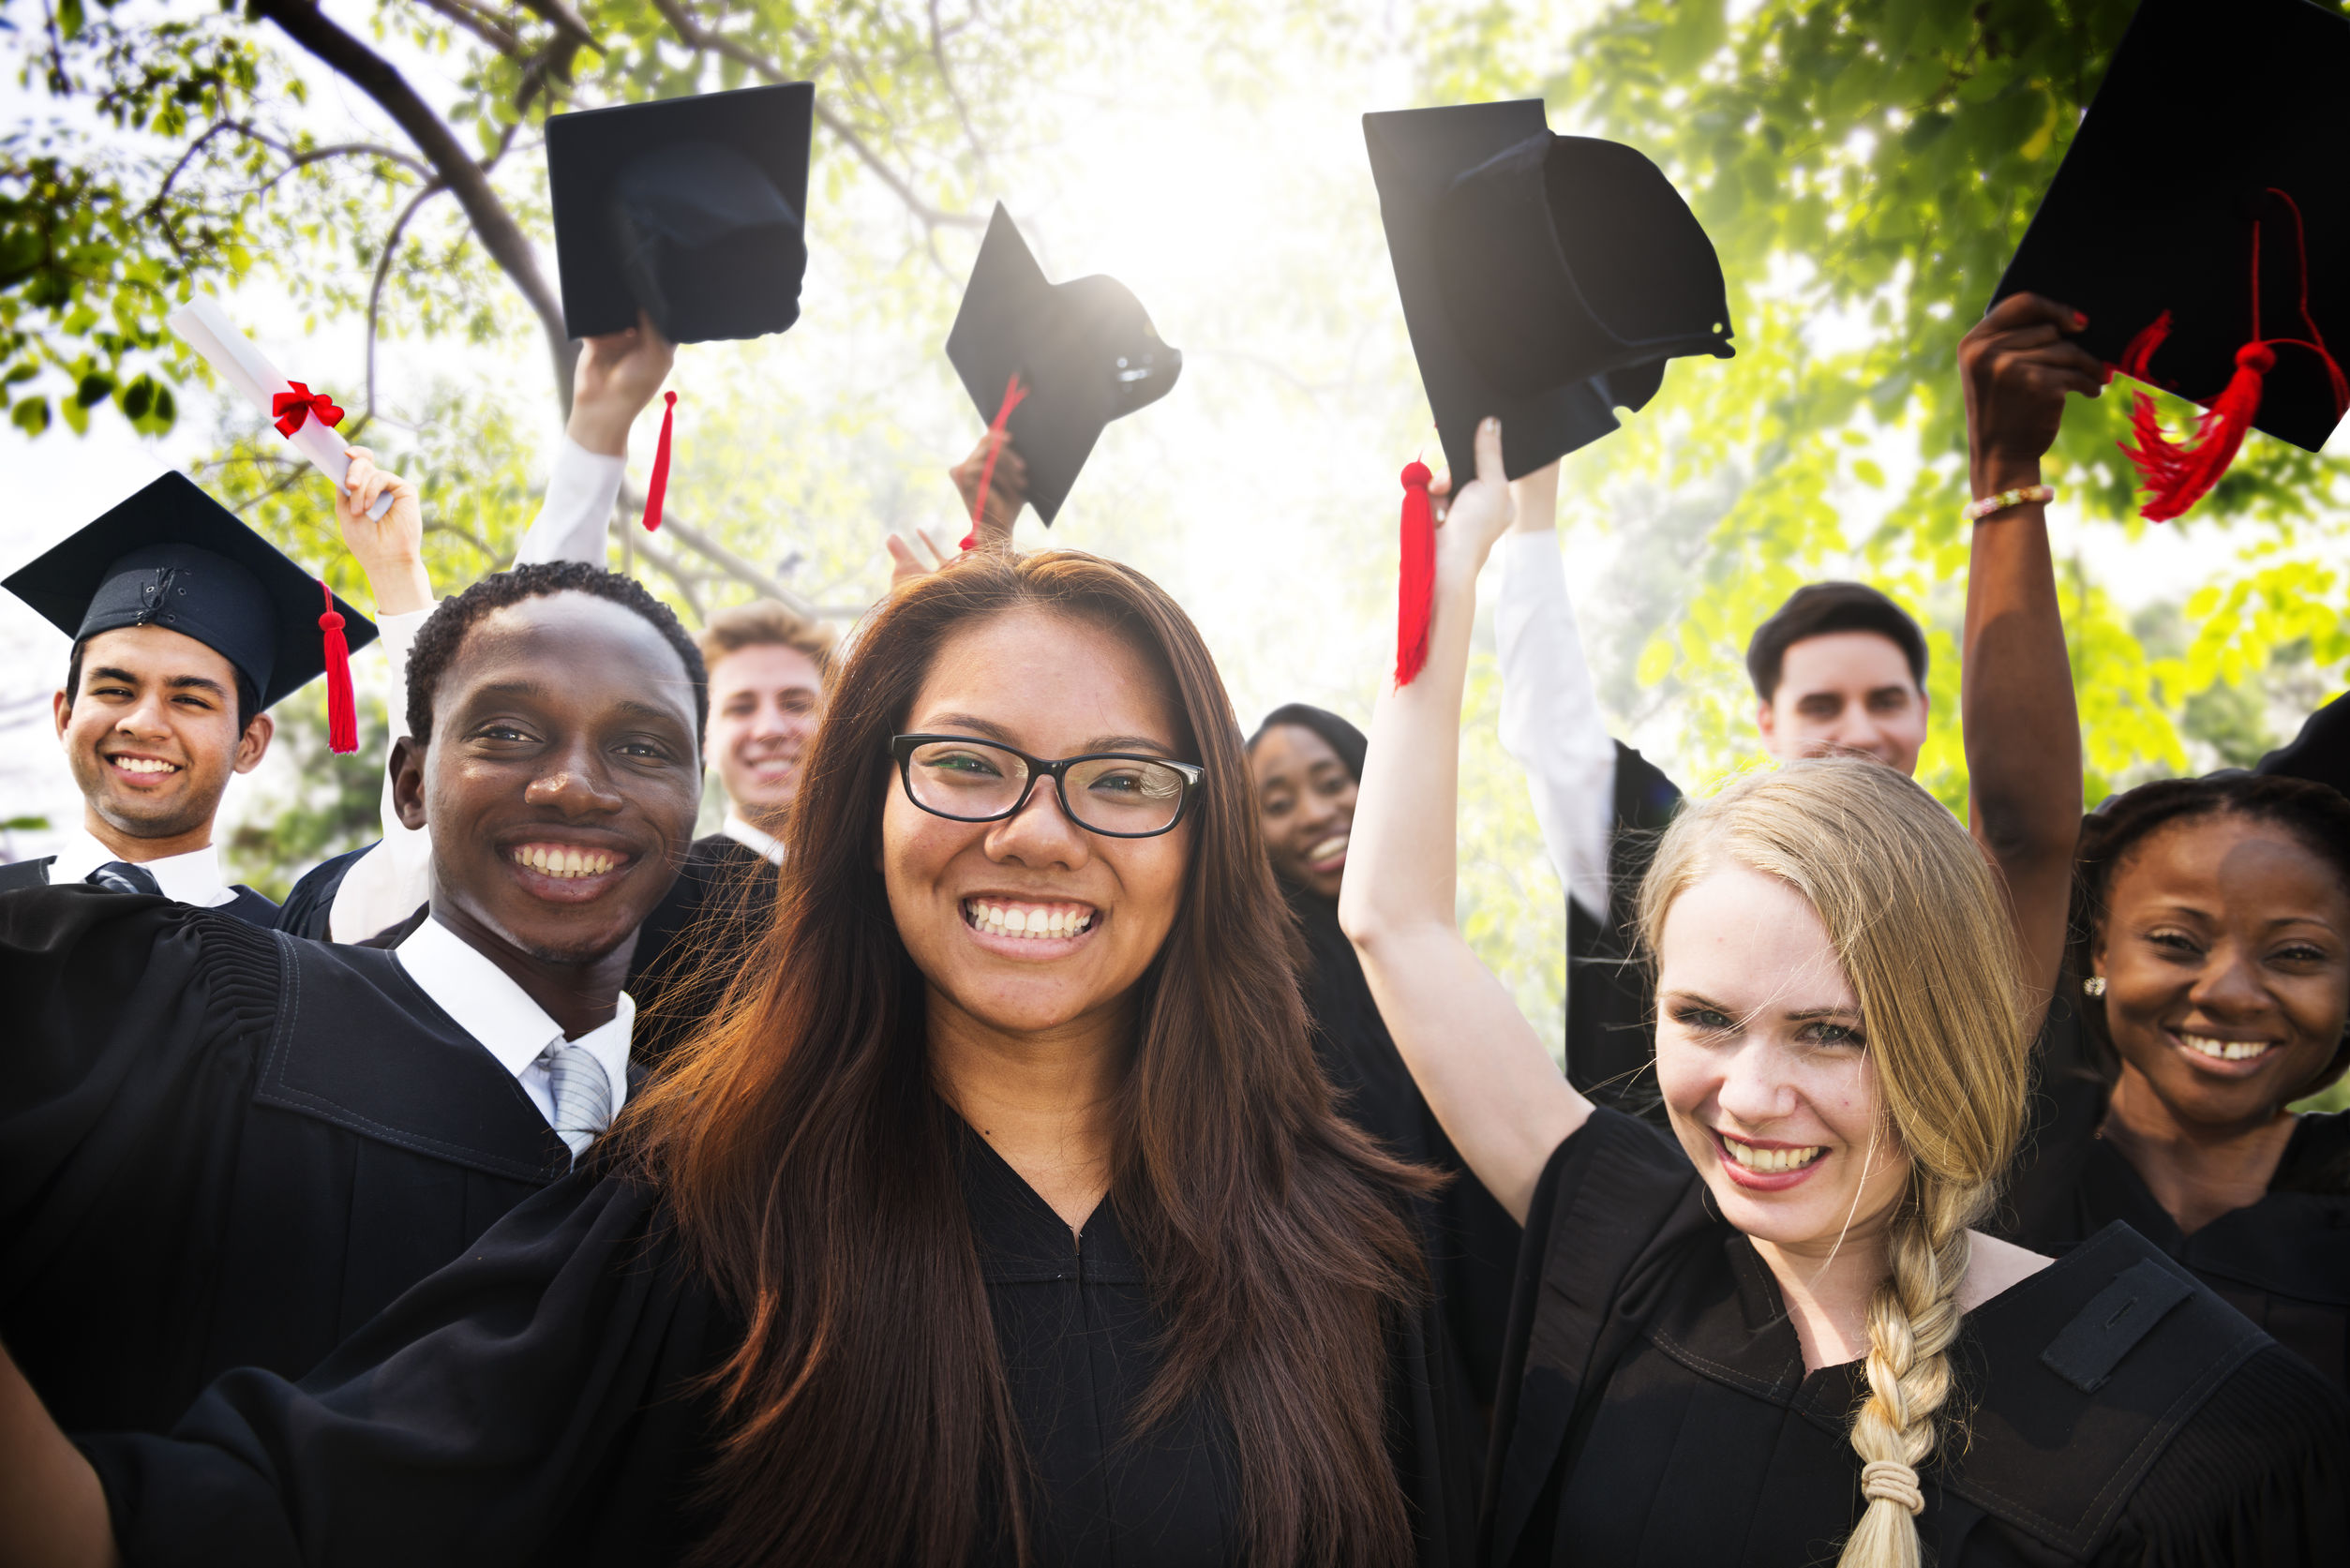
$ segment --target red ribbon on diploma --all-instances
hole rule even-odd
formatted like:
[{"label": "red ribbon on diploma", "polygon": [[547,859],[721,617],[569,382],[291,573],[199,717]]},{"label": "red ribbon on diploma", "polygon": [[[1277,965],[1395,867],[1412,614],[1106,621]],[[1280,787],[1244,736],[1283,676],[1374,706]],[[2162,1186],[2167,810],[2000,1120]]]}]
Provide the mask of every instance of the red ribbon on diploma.
[{"label": "red ribbon on diploma", "polygon": [[280,435],[290,438],[301,427],[306,417],[315,415],[322,426],[330,427],[337,426],[346,412],[323,394],[312,393],[304,382],[289,381],[290,391],[274,395],[271,411]]},{"label": "red ribbon on diploma", "polygon": [[989,431],[990,444],[983,462],[973,510],[971,531],[961,541],[960,549],[967,551],[977,546],[992,482],[993,473],[1001,443],[998,438],[1004,430],[1012,411],[1027,395],[1016,371],[1008,381],[1006,395]]}]

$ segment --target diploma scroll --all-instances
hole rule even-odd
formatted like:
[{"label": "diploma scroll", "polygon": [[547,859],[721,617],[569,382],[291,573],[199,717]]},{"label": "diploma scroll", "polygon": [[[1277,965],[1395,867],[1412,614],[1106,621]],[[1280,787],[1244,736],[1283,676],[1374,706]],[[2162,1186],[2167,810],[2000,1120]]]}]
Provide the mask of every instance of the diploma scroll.
[{"label": "diploma scroll", "polygon": [[[292,392],[292,384],[261,351],[234,326],[215,298],[200,292],[185,306],[169,317],[167,324],[202,355],[224,382],[270,419],[277,418],[277,397]],[[316,417],[307,413],[288,440],[341,490],[349,464],[344,439]],[[387,489],[368,511],[371,517],[380,519],[390,507],[393,496]]]}]

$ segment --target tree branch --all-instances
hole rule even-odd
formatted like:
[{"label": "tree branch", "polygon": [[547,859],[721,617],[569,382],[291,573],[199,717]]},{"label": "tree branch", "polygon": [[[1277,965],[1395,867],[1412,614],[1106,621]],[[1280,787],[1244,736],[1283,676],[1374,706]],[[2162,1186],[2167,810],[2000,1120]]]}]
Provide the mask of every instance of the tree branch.
[{"label": "tree branch", "polygon": [[367,94],[400,127],[465,211],[480,242],[537,313],[549,346],[559,400],[567,416],[576,349],[565,330],[560,299],[543,277],[528,238],[490,186],[484,171],[467,155],[454,134],[389,62],[326,17],[312,0],[249,0],[253,13],[276,22],[290,37]]},{"label": "tree branch", "polygon": [[499,22],[463,0],[418,0],[427,7],[463,27],[510,59],[524,60],[531,54],[517,35]]},{"label": "tree branch", "polygon": [[[926,226],[983,229],[986,220],[973,215],[950,212],[932,205],[918,195],[907,181],[888,166],[876,151],[818,96],[814,106],[816,121],[839,141]],[[746,67],[770,82],[782,83],[789,79],[778,63],[737,40],[708,29],[686,9],[685,0],[652,0],[653,6],[687,47],[718,54]]]},{"label": "tree branch", "polygon": [[368,410],[372,412],[378,406],[376,380],[376,354],[381,297],[392,261],[410,220],[426,201],[444,188],[437,180],[422,188],[401,210],[386,236],[371,283],[368,298],[366,332],[366,385]]}]

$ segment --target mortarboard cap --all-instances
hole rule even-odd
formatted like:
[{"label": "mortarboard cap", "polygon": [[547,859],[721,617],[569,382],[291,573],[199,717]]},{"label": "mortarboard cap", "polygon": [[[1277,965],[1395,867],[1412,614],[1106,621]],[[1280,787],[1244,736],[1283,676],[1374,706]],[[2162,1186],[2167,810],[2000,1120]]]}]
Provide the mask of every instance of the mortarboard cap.
[{"label": "mortarboard cap", "polygon": [[640,306],[673,343],[750,338],[786,330],[796,322],[807,256],[803,224],[815,89],[808,82],[763,86],[552,115],[546,125],[548,172],[567,333],[578,339],[634,327]]},{"label": "mortarboard cap", "polygon": [[1642,408],[1660,386],[1666,360],[1687,354],[1733,355],[1724,278],[1711,242],[1664,172],[1636,149],[1605,141],[1551,135],[1539,98],[1365,114],[1365,135],[1406,324],[1449,465],[1459,475],[1474,472],[1473,433],[1486,416],[1502,419],[1505,472],[1516,479],[1618,428],[1613,408]]},{"label": "mortarboard cap", "polygon": [[342,650],[363,647],[378,635],[372,623],[337,597],[330,605],[338,628],[322,626],[329,598],[320,583],[184,475],[169,471],[5,579],[5,587],[75,641],[111,630],[152,624],[183,634],[218,652],[252,684],[264,709],[330,669]]},{"label": "mortarboard cap", "polygon": [[2263,756],[2252,770],[2256,773],[2298,778],[2326,784],[2350,796],[2350,694],[2336,698],[2311,714],[2292,742]]},{"label": "mortarboard cap", "polygon": [[[2350,347],[2350,19],[2299,0],[2143,0],[1993,299],[2039,292],[2088,316],[2077,341],[2111,366],[2210,407],[2229,398],[2235,440],[2248,425],[2313,452],[2326,444],[2350,396],[2336,362]],[[2159,493],[2148,516],[2176,515],[2214,482],[2236,448],[2230,440],[2190,496],[2163,507],[2164,451],[2134,457]],[[2265,370],[2240,360],[2265,342],[2274,360]],[[2148,402],[2138,439],[2159,435]],[[2197,443],[2212,453],[2230,432],[2213,431]]]},{"label": "mortarboard cap", "polygon": [[[1156,401],[1171,389],[1181,370],[1182,353],[1162,341],[1140,302],[1124,285],[1103,275],[1089,276],[1056,285],[1048,281],[1003,205],[996,204],[945,349],[982,419],[1003,422],[1026,467],[1028,501],[1049,527],[1106,425]],[[1006,413],[1008,388],[1017,373],[1022,395]]]}]

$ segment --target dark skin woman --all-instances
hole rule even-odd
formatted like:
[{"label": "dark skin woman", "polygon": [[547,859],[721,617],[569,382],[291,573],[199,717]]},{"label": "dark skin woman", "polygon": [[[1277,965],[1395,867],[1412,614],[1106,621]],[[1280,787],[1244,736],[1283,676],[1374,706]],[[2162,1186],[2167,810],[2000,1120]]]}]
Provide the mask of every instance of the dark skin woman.
[{"label": "dark skin woman", "polygon": [[2152,784],[2113,799],[2087,820],[2067,995],[2043,1042],[2047,1113],[2034,1161],[2018,1178],[2014,1197],[2022,1240],[2061,1251],[2118,1218],[2148,1237],[2342,1387],[2350,1379],[2350,1115],[2293,1113],[2289,1106],[2331,1085],[2350,1065],[2350,801],[2327,786],[2298,779],[2228,774]]},{"label": "dark skin woman", "polygon": [[89,1565],[122,1557],[276,1562],[705,1562],[1433,1564],[1466,1560],[1474,1505],[1457,1399],[1435,1354],[1411,1204],[1430,1184],[1338,1116],[1312,1056],[1235,720],[1197,631],[1146,578],[1092,557],[981,551],[895,590],[861,635],[807,758],[775,921],[713,1020],[606,1141],[604,1163],[509,1216],[457,1265],[421,1284],[298,1385],[247,1372],[217,1382],[169,1441],[61,1438],[2,1359],[0,1561]]},{"label": "dark skin woman", "polygon": [[1447,1185],[1421,1205],[1431,1278],[1459,1363],[1480,1406],[1490,1407],[1496,1384],[1520,1232],[1519,1225],[1470,1174],[1410,1075],[1371,995],[1359,960],[1338,924],[1337,909],[1367,741],[1359,730],[1338,715],[1308,704],[1289,704],[1270,713],[1247,744],[1267,855],[1304,937],[1305,954],[1297,978],[1314,1024],[1315,1051],[1349,1117],[1398,1153],[1444,1172]]}]

